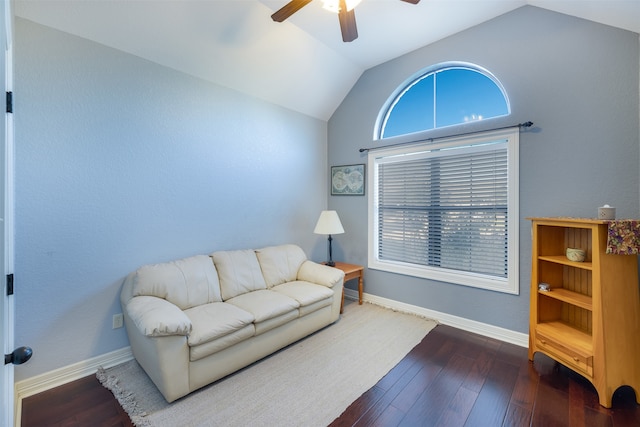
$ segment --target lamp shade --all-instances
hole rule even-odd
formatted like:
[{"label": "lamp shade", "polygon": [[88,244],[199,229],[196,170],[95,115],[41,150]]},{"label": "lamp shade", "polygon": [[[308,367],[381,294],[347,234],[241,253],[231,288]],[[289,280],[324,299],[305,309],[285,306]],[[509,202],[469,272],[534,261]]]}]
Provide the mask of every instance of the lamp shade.
[{"label": "lamp shade", "polygon": [[331,235],[334,234],[341,234],[345,232],[338,215],[335,210],[326,210],[321,212],[321,213],[313,233],[318,234]]}]

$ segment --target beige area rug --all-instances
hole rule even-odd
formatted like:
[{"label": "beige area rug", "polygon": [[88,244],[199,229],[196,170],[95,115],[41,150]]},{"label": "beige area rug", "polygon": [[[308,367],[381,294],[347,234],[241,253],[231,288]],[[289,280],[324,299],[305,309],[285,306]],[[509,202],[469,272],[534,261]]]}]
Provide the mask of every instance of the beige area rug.
[{"label": "beige area rug", "polygon": [[326,426],[339,416],[355,400],[374,385],[400,361],[436,325],[434,321],[369,304],[350,303],[345,305],[344,313],[336,323],[238,372],[172,403],[168,404],[135,360],[105,370],[100,369],[97,375],[102,384],[113,392],[136,426],[172,427],[181,426]]}]

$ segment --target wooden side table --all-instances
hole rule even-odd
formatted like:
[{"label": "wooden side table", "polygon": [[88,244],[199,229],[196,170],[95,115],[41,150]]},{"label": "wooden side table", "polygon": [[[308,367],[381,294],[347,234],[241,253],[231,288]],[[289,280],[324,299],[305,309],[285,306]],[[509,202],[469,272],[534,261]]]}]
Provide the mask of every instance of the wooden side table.
[{"label": "wooden side table", "polygon": [[[334,268],[337,268],[341,270],[345,273],[344,282],[345,283],[353,279],[358,278],[359,305],[362,305],[363,301],[362,297],[363,295],[363,281],[364,267],[359,265],[350,264],[336,261]],[[340,312],[343,313],[344,299],[344,287],[343,285],[342,300]]]}]

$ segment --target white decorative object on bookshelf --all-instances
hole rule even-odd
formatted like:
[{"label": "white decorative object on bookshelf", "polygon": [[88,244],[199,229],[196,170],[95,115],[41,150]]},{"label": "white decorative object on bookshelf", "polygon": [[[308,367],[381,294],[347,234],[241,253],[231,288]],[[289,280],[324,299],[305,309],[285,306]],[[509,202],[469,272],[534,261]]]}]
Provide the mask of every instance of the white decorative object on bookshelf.
[{"label": "white decorative object on bookshelf", "polygon": [[612,207],[607,204],[603,206],[598,208],[598,218],[604,220],[611,220],[615,219],[616,215],[616,208]]},{"label": "white decorative object on bookshelf", "polygon": [[566,256],[570,261],[579,262],[583,262],[585,259],[586,254],[584,250],[575,248],[567,248],[566,251]]}]

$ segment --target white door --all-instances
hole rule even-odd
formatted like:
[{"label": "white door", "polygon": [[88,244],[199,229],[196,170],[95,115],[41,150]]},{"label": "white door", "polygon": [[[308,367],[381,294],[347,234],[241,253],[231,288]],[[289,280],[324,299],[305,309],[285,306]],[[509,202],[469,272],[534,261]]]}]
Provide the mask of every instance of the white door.
[{"label": "white door", "polygon": [[[2,283],[0,301],[0,344],[2,342],[3,354],[10,354],[13,350],[13,304],[12,297],[7,296],[6,274],[12,270],[13,226],[12,222],[13,213],[9,211],[8,207],[12,207],[12,201],[8,201],[6,196],[12,194],[11,190],[7,191],[7,184],[13,180],[7,178],[7,170],[12,170],[11,119],[10,114],[4,114],[0,122],[1,147],[0,152],[1,159],[0,164],[0,214],[1,218],[0,233],[2,240],[0,247],[0,283]],[[0,81],[5,90],[10,90],[11,82],[11,54],[12,30],[10,4],[10,0],[3,0],[0,10],[0,32],[2,51],[0,55]],[[14,422],[14,397],[13,364],[4,363],[0,370],[0,399],[3,407],[0,413],[0,426],[12,426]]]}]

